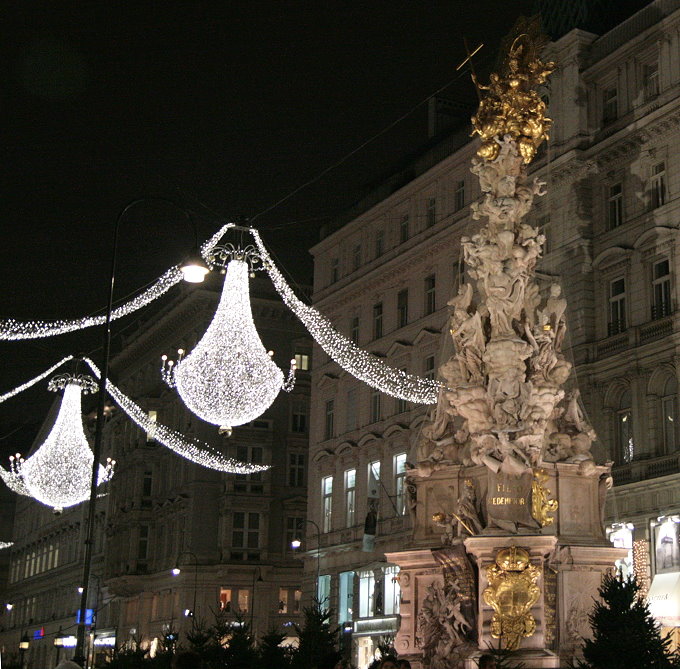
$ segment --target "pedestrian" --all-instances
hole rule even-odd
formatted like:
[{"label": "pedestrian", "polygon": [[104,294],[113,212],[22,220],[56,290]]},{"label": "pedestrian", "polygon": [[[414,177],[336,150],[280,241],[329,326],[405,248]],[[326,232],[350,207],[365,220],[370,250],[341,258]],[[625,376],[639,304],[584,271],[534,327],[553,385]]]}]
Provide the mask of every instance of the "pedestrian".
[{"label": "pedestrian", "polygon": [[479,669],[496,669],[497,667],[496,661],[493,655],[485,654],[479,657],[478,665]]}]

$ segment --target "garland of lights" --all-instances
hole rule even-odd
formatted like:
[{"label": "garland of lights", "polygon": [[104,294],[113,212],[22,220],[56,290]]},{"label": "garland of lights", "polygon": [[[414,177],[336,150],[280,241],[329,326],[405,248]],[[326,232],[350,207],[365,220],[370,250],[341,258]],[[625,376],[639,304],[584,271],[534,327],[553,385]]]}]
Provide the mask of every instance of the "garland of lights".
[{"label": "garland of lights", "polygon": [[[84,375],[74,376],[63,374],[52,379],[47,388],[53,391],[64,390],[58,414],[52,429],[45,440],[32,455],[25,460],[18,455],[10,458],[10,469],[16,477],[21,479],[29,495],[41,503],[58,511],[76,505],[90,497],[90,479],[94,458],[83,428],[81,398],[83,393],[97,392],[96,382],[91,377]],[[98,486],[111,479],[115,462],[108,458],[106,466],[99,465]]]},{"label": "garland of lights", "polygon": [[10,547],[14,545],[14,542],[8,542],[0,541],[0,550],[2,550]]},{"label": "garland of lights", "polygon": [[232,426],[245,424],[260,416],[274,401],[282,388],[291,391],[294,380],[295,360],[291,361],[291,369],[288,379],[284,383],[284,375],[272,360],[272,352],[267,352],[260,339],[253,320],[250,300],[249,275],[260,263],[260,257],[252,250],[226,245],[208,258],[209,265],[226,266],[226,275],[221,297],[213,319],[202,338],[185,358],[181,349],[176,365],[163,356],[162,374],[168,385],[175,387],[188,409],[207,422],[220,426],[221,431],[230,434]]},{"label": "garland of lights", "polygon": [[[140,407],[109,381],[106,389],[131,420],[147,433],[153,434],[156,440],[176,453],[200,465],[228,473],[246,474],[268,470],[269,466],[244,463],[234,459],[225,457],[209,445],[196,439],[189,441],[181,434],[167,427],[150,420],[148,416]],[[9,471],[0,466],[0,478],[14,493],[25,496],[34,496],[26,484],[23,468],[26,464],[21,455],[11,456]],[[41,374],[27,382],[0,396],[0,403],[14,396],[43,379],[74,356],[68,356]],[[100,371],[90,359],[83,359],[98,379]],[[90,470],[91,471],[92,457],[90,452]],[[59,382],[55,379],[54,384]]]},{"label": "garland of lights", "polygon": [[[12,319],[0,320],[0,340],[12,341],[42,338],[63,334],[98,325],[104,324],[106,319],[105,315],[99,315],[70,320],[46,321],[29,321],[23,322]],[[111,320],[115,320],[141,309],[162,296],[175,285],[181,281],[183,277],[179,266],[173,266],[155,281],[148,289],[112,311]],[[231,223],[225,225],[201,246],[201,254],[206,255],[217,244],[219,240],[229,228],[235,225]]]},{"label": "garland of lights", "polygon": [[316,341],[329,356],[345,370],[368,385],[394,397],[420,404],[436,404],[441,383],[409,374],[401,370],[390,367],[378,358],[355,345],[352,341],[337,331],[327,318],[310,306],[306,305],[298,299],[272,260],[265,247],[257,230],[250,229],[254,238],[265,268],[282,300],[301,321]]},{"label": "garland of lights", "polygon": [[[111,382],[107,380],[106,389],[119,407],[126,413],[131,420],[147,433],[153,434],[155,440],[186,459],[206,467],[227,473],[248,474],[267,470],[270,466],[245,463],[222,455],[219,451],[208,444],[196,439],[187,440],[184,436],[168,427],[151,420],[146,412]],[[83,358],[84,362],[89,366],[95,377],[99,378],[99,369],[89,358]]]}]

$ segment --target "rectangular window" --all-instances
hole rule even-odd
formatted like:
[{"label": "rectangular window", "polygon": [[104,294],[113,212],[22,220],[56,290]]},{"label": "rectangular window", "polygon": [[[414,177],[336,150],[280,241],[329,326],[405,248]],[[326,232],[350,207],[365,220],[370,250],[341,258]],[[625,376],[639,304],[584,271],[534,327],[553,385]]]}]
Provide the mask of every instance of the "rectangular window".
[{"label": "rectangular window", "polygon": [[623,198],[622,183],[618,181],[618,183],[610,185],[608,189],[608,229],[611,230],[619,226],[623,223]]},{"label": "rectangular window", "polygon": [[602,119],[603,123],[608,123],[614,121],[618,116],[618,94],[616,85],[603,89],[603,108]]},{"label": "rectangular window", "polygon": [[[401,398],[397,398],[396,403],[397,414],[403,413],[409,410],[408,404],[407,400]],[[407,368],[402,368],[401,370],[404,374],[408,374]]]},{"label": "rectangular window", "polygon": [[142,488],[142,496],[147,497],[151,496],[152,492],[152,471],[146,470],[143,475]]},{"label": "rectangular window", "polygon": [[243,613],[248,612],[250,605],[250,589],[243,589],[239,588],[238,593],[238,610]]},{"label": "rectangular window", "polygon": [[373,305],[373,339],[380,339],[383,335],[383,305],[381,301]]},{"label": "rectangular window", "polygon": [[401,218],[400,223],[400,243],[404,243],[409,240],[410,234],[410,220],[408,214],[404,214]]},{"label": "rectangular window", "polygon": [[643,65],[643,79],[644,97],[645,101],[655,98],[659,93],[659,68],[658,61],[654,61]]},{"label": "rectangular window", "polygon": [[297,353],[294,356],[295,361],[297,370],[302,371],[309,371],[309,355],[305,354]]},{"label": "rectangular window", "polygon": [[331,260],[331,283],[336,283],[339,279],[339,258],[336,257]]},{"label": "rectangular window", "polygon": [[157,410],[148,410],[148,418],[150,423],[149,428],[146,434],[146,441],[150,442],[154,441],[155,437],[157,418]]},{"label": "rectangular window", "polygon": [[348,432],[358,428],[358,417],[357,394],[357,388],[353,388],[347,391],[346,400],[346,423],[345,427]]},{"label": "rectangular window", "polygon": [[232,590],[227,588],[220,588],[220,594],[219,599],[220,603],[219,605],[221,610],[228,612],[232,612]]},{"label": "rectangular window", "polygon": [[395,482],[395,505],[397,514],[404,515],[406,510],[406,489],[405,485],[406,475],[406,453],[402,453],[394,456],[393,462]]},{"label": "rectangular window", "polygon": [[435,225],[436,221],[436,198],[431,197],[427,199],[426,206],[426,226],[431,227]]},{"label": "rectangular window", "polygon": [[363,571],[359,573],[359,617],[362,618],[372,617],[374,613],[374,591],[375,583],[373,571]]},{"label": "rectangular window", "polygon": [[328,575],[320,575],[318,580],[317,599],[319,604],[322,609],[328,609],[330,605],[331,576],[332,575],[327,574]]},{"label": "rectangular window", "polygon": [[424,299],[425,315],[433,314],[436,309],[436,276],[433,274],[426,277],[424,281]]},{"label": "rectangular window", "polygon": [[633,429],[632,412],[630,408],[625,408],[617,411],[617,436],[620,458],[619,463],[628,463],[632,461],[635,455]]},{"label": "rectangular window", "polygon": [[305,453],[289,453],[289,486],[296,487],[300,487],[304,486],[305,472]]},{"label": "rectangular window", "polygon": [[338,604],[338,624],[340,625],[353,620],[354,579],[354,571],[348,571],[346,572],[340,572],[339,577]]},{"label": "rectangular window", "polygon": [[297,588],[294,592],[294,603],[293,612],[295,613],[299,613],[301,609],[301,605],[302,591],[298,589]]},{"label": "rectangular window", "polygon": [[352,259],[352,266],[354,272],[359,269],[361,265],[361,245],[360,244],[353,246]]},{"label": "rectangular window", "polygon": [[626,305],[625,282],[624,278],[620,278],[610,282],[609,311],[609,318],[608,335],[613,335],[625,331],[626,327]]},{"label": "rectangular window", "polygon": [[346,527],[353,527],[355,523],[356,486],[356,469],[345,470],[344,478],[345,482],[345,509]]},{"label": "rectangular window", "polygon": [[283,614],[288,613],[288,588],[279,588],[279,592],[278,613]]},{"label": "rectangular window", "polygon": [[326,533],[330,532],[332,527],[332,500],[333,480],[333,476],[327,476],[322,478],[322,530]]},{"label": "rectangular window", "polygon": [[384,615],[397,615],[400,611],[400,588],[398,578],[399,566],[386,566],[384,570]]},{"label": "rectangular window", "polygon": [[[235,475],[233,484],[235,492],[244,492],[259,493],[263,492],[262,475],[259,471],[251,474],[239,474]],[[241,461],[256,464],[263,464],[263,448],[258,446],[248,446],[238,445],[236,448],[236,458]]]},{"label": "rectangular window", "polygon": [[233,512],[232,546],[236,548],[244,548],[255,549],[259,548],[260,518],[260,514],[255,512]]},{"label": "rectangular window", "polygon": [[423,367],[424,377],[433,381],[435,377],[435,355],[425,357]]},{"label": "rectangular window", "polygon": [[288,551],[295,550],[292,544],[295,539],[299,540],[303,539],[302,535],[304,523],[304,519],[301,517],[286,517],[286,539],[285,537],[286,544],[285,549]]},{"label": "rectangular window", "polygon": [[657,262],[653,266],[653,294],[652,319],[667,317],[672,311],[671,304],[671,288],[669,263],[668,258]]},{"label": "rectangular window", "polygon": [[325,429],[324,431],[325,439],[331,439],[334,435],[334,400],[327,400],[325,404]]},{"label": "rectangular window", "polygon": [[384,229],[380,229],[376,231],[375,238],[375,257],[377,258],[381,256],[384,252]]},{"label": "rectangular window", "polygon": [[665,162],[660,162],[652,167],[649,189],[650,195],[650,205],[653,210],[664,205],[666,201]]},{"label": "rectangular window", "polygon": [[292,403],[292,419],[291,428],[293,432],[300,433],[306,433],[308,426],[308,419],[307,406],[305,402],[296,401]]},{"label": "rectangular window", "polygon": [[373,423],[377,422],[381,420],[381,395],[380,391],[373,389],[371,392],[371,422]]},{"label": "rectangular window", "polygon": [[458,180],[456,184],[454,195],[454,211],[457,212],[464,208],[465,204],[465,180]]},{"label": "rectangular window", "polygon": [[676,407],[676,395],[662,398],[663,426],[663,433],[665,453],[670,454],[676,451],[677,412]]},{"label": "rectangular window", "polygon": [[139,537],[137,558],[140,560],[146,560],[148,557],[148,555],[149,526],[145,525],[141,525],[139,528]]},{"label": "rectangular window", "polygon": [[408,323],[408,289],[403,289],[397,295],[397,327],[405,327]]},{"label": "rectangular window", "polygon": [[381,464],[379,460],[378,461],[369,462],[367,470],[367,496],[369,509],[379,513],[380,507],[380,472]]},{"label": "rectangular window", "polygon": [[359,338],[359,316],[353,316],[350,321],[350,338],[353,343],[358,344]]}]

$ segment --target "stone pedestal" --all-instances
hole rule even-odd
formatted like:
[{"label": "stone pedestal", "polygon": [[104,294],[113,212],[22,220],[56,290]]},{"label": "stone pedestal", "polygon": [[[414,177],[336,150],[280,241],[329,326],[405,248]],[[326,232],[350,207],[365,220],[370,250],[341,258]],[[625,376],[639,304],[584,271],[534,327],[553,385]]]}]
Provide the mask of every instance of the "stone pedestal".
[{"label": "stone pedestal", "polygon": [[[539,571],[537,585],[541,593],[530,612],[536,623],[535,633],[521,641],[517,659],[528,669],[564,667],[590,633],[588,617],[603,576],[626,551],[612,547],[605,539],[601,516],[610,469],[605,466],[584,468],[574,463],[555,463],[543,467],[548,477],[544,483],[549,498],[558,500],[553,522],[543,527],[520,527],[516,534],[493,525],[486,510],[516,501],[524,492],[499,490],[497,479],[485,467],[441,466],[429,476],[411,479],[417,491],[412,548],[385,556],[388,561],[399,565],[402,598],[400,627],[394,645],[400,656],[410,660],[414,669],[476,668],[476,658],[490,647],[498,648],[502,642],[491,634],[492,607],[485,603],[483,594],[488,585],[487,568],[494,564],[500,550],[514,546],[526,550],[531,564]],[[426,658],[426,629],[419,623],[425,601],[433,585],[444,590],[451,581],[455,581],[459,600],[472,591],[473,613],[464,605],[474,631],[453,649],[450,661],[432,661],[432,644]],[[432,519],[432,515],[452,513],[465,485],[474,488],[480,519],[485,529],[473,536],[453,537]],[[530,491],[520,505],[532,510]],[[460,570],[460,564],[469,560],[471,571]],[[474,586],[467,589],[467,572]],[[492,514],[503,516],[498,507]],[[445,614],[442,628],[446,634]],[[431,612],[432,606],[429,601],[426,606]]]}]

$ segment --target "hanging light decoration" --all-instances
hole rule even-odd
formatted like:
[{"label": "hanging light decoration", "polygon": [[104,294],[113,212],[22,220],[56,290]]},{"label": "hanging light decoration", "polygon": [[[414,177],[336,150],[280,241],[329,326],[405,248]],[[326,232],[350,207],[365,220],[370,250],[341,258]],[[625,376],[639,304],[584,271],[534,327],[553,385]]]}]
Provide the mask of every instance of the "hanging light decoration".
[{"label": "hanging light decoration", "polygon": [[[190,439],[166,426],[151,420],[145,411],[111,382],[107,380],[106,389],[116,403],[128,416],[135,423],[146,433],[153,433],[155,441],[165,446],[179,455],[193,462],[209,468],[227,473],[248,474],[268,470],[269,466],[242,462],[225,456],[207,443],[194,439]],[[89,358],[83,358],[84,362],[89,366],[96,378],[99,378],[99,369]]]},{"label": "hanging light decoration", "polygon": [[[0,340],[11,341],[42,338],[59,335],[94,326],[104,324],[106,315],[98,315],[69,320],[45,321],[36,320],[20,321],[9,319],[0,320]],[[200,265],[200,257],[190,258],[180,265],[171,267],[150,286],[141,293],[112,311],[111,319],[115,320],[141,309],[160,297],[183,279],[195,282],[208,270]],[[205,256],[216,245],[227,230],[236,224],[231,223],[223,226],[201,246],[200,255]]]},{"label": "hanging light decoration", "polygon": [[0,541],[0,550],[2,550],[10,547],[14,545],[14,542],[8,542]]},{"label": "hanging light decoration", "polygon": [[[53,507],[57,511],[73,506],[89,498],[93,455],[83,429],[81,399],[83,393],[97,392],[97,385],[91,376],[62,374],[50,380],[48,388],[53,391],[63,390],[63,396],[56,420],[48,436],[33,454],[25,460],[18,455],[10,459],[10,468],[15,478],[20,478],[28,494],[43,504]],[[99,465],[98,485],[109,480],[113,474],[114,461],[108,458],[106,466]]]},{"label": "hanging light decoration", "polygon": [[304,304],[296,296],[272,260],[263,243],[257,230],[251,228],[250,232],[254,238],[264,267],[284,302],[301,321],[315,340],[334,361],[352,375],[375,389],[398,398],[421,404],[433,404],[437,402],[438,394],[442,384],[437,381],[412,375],[385,364],[382,360],[360,348],[336,330],[329,320],[312,307]]},{"label": "hanging light decoration", "polygon": [[246,423],[260,416],[273,402],[282,388],[289,392],[294,384],[295,360],[291,361],[291,367],[287,380],[272,359],[273,352],[267,352],[258,335],[252,316],[249,287],[249,275],[261,266],[260,256],[253,247],[240,248],[228,245],[213,248],[207,262],[213,267],[226,267],[226,276],[221,296],[214,318],[202,338],[186,357],[181,349],[176,364],[163,355],[161,372],[167,384],[175,387],[186,406],[195,414],[207,422],[220,426],[220,431],[230,434],[232,427]]}]

